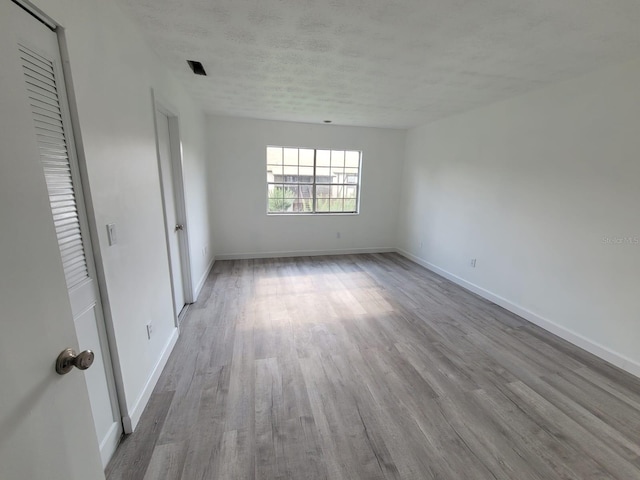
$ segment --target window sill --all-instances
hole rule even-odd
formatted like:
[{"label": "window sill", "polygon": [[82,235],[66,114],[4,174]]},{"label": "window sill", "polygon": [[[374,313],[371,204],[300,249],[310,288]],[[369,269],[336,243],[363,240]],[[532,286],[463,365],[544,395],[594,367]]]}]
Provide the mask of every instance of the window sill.
[{"label": "window sill", "polygon": [[337,213],[328,212],[326,213],[267,213],[266,215],[269,217],[302,217],[300,216],[309,217],[316,217],[339,216],[358,216],[361,212],[345,213]]}]

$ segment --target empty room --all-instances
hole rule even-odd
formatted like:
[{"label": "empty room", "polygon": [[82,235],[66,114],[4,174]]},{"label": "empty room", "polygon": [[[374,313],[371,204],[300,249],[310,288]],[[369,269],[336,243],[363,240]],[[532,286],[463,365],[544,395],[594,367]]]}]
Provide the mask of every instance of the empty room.
[{"label": "empty room", "polygon": [[635,0],[485,0],[0,0],[0,304],[0,480],[307,480],[592,480],[640,480],[640,4]]}]

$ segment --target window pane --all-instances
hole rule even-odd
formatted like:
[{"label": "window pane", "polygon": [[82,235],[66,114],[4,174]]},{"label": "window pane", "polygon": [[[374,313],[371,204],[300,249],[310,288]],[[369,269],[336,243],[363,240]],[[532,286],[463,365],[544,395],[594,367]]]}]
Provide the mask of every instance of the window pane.
[{"label": "window pane", "polygon": [[347,212],[355,212],[357,208],[357,201],[354,197],[353,199],[345,199],[344,202],[344,211]]},{"label": "window pane", "polygon": [[287,165],[298,165],[298,149],[289,148],[285,148],[283,149],[284,153],[284,164]]},{"label": "window pane", "polygon": [[360,152],[356,151],[347,151],[346,153],[345,164],[346,167],[353,167],[357,168],[359,167],[360,159]]},{"label": "window pane", "polygon": [[330,202],[330,211],[334,212],[343,211],[343,200],[341,199],[331,199]]},{"label": "window pane", "polygon": [[331,151],[331,166],[334,167],[344,167],[345,157],[345,152],[343,151],[337,151],[333,150],[335,151]]},{"label": "window pane", "polygon": [[282,165],[283,151],[282,147],[267,147],[267,164],[276,165]]},{"label": "window pane", "polygon": [[334,183],[344,183],[344,170],[345,169],[332,167],[331,170],[332,178],[331,182]]},{"label": "window pane", "polygon": [[[292,211],[295,202],[297,198],[297,192],[289,185],[285,185],[282,202],[282,207],[283,211],[288,212]],[[298,187],[293,187],[296,188]]]},{"label": "window pane", "polygon": [[313,200],[311,196],[307,197],[301,197],[299,200],[300,208],[299,212],[306,212],[311,213],[313,210]]},{"label": "window pane", "polygon": [[[303,166],[299,167],[299,174],[300,176],[313,177],[314,173],[314,171],[313,166]],[[312,177],[310,179],[306,181],[312,181]],[[305,182],[301,178],[300,182]]]},{"label": "window pane", "polygon": [[269,198],[282,197],[283,195],[283,185],[279,185],[269,184],[268,187],[268,194]]},{"label": "window pane", "polygon": [[305,184],[301,184],[299,187],[299,194],[301,198],[312,198],[313,196],[313,185]]},{"label": "window pane", "polygon": [[285,206],[283,197],[284,195],[284,185],[269,185],[268,192],[268,212],[283,212]]},{"label": "window pane", "polygon": [[317,150],[316,155],[316,165],[322,167],[329,167],[330,165],[330,151],[326,150]]},{"label": "window pane", "polygon": [[298,167],[296,166],[292,166],[284,165],[283,170],[284,176],[289,178],[288,180],[286,179],[283,181],[292,182],[297,182],[298,171]]},{"label": "window pane", "polygon": [[290,184],[286,184],[284,187],[285,191],[284,192],[284,198],[294,198],[299,196],[299,189],[298,185]]},{"label": "window pane", "polygon": [[312,149],[300,149],[299,152],[299,162],[301,166],[309,166],[313,167],[314,163],[314,150]]},{"label": "window pane", "polygon": [[[281,166],[277,166],[269,165],[268,167],[267,165],[267,170],[268,174],[270,173],[275,178],[276,176],[280,176],[280,178],[283,174],[283,167]],[[279,180],[275,180],[273,181],[277,181]]]},{"label": "window pane", "polygon": [[317,167],[316,170],[316,182],[319,183],[331,183],[331,179],[330,168],[328,167]]},{"label": "window pane", "polygon": [[300,198],[296,198],[292,199],[293,202],[290,211],[295,212],[301,212],[303,211],[303,207],[302,202]]},{"label": "window pane", "polygon": [[317,198],[316,203],[316,211],[319,212],[329,212],[329,199],[325,198]]},{"label": "window pane", "polygon": [[316,197],[319,198],[329,198],[330,196],[330,191],[331,187],[328,185],[316,185]]},{"label": "window pane", "polygon": [[351,198],[355,199],[357,195],[357,187],[355,186],[346,186],[345,188],[345,192],[344,194],[345,198]]}]

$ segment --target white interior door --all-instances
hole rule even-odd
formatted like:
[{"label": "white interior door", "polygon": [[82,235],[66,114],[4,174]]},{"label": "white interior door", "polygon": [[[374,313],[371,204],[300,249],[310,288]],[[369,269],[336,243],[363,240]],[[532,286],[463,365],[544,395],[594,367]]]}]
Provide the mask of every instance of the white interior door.
[{"label": "white interior door", "polygon": [[157,110],[156,115],[160,169],[163,191],[168,243],[172,278],[175,311],[178,316],[185,305],[185,300],[182,263],[180,245],[184,231],[184,224],[179,217],[176,202],[176,190],[174,181],[170,121],[168,116],[161,111]]},{"label": "white interior door", "polygon": [[55,232],[54,242],[58,247],[67,290],[64,295],[71,306],[71,315],[80,347],[94,351],[95,359],[93,366],[85,373],[93,419],[103,465],[107,463],[118,444],[122,430],[105,330],[88,232],[88,227],[76,159],[73,153],[73,144],[56,33],[16,6],[12,6],[13,28],[18,33],[12,42],[2,42],[4,50],[12,50],[18,54],[17,61],[7,66],[22,74],[22,86],[19,97],[27,114],[31,117],[30,128],[23,133],[30,134],[37,148],[35,159],[40,161],[41,177],[44,172],[45,191],[48,195],[50,223],[52,218]]},{"label": "white interior door", "polygon": [[101,478],[103,474],[84,373],[76,370],[62,377],[55,373],[54,364],[57,355],[66,347],[87,348],[78,344],[39,151],[30,104],[26,94],[25,81],[19,44],[48,43],[57,39],[52,32],[11,2],[4,0],[0,3],[0,220],[0,296],[2,330],[0,344],[0,479],[74,479]]}]

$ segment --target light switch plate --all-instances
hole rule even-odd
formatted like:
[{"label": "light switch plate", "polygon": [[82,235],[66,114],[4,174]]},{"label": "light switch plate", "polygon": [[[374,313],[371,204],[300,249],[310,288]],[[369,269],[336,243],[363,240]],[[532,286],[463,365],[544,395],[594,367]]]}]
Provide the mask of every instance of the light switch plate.
[{"label": "light switch plate", "polygon": [[111,246],[117,243],[117,238],[116,233],[115,224],[111,223],[113,224],[106,224],[109,246]]}]

